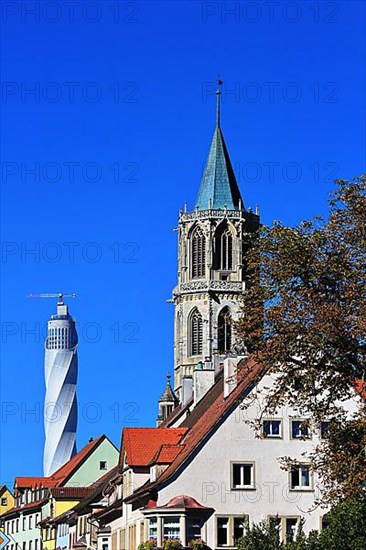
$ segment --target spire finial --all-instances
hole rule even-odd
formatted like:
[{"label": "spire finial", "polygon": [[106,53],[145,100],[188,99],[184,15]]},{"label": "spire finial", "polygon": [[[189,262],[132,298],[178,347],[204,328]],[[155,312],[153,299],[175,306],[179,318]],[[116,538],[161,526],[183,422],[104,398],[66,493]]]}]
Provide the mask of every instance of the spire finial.
[{"label": "spire finial", "polygon": [[217,98],[216,105],[216,127],[219,128],[220,128],[220,110],[221,104],[220,106],[221,100],[221,87],[223,83],[223,82],[219,77],[219,75],[218,74],[217,80],[218,90],[217,88],[216,95],[216,100]]}]

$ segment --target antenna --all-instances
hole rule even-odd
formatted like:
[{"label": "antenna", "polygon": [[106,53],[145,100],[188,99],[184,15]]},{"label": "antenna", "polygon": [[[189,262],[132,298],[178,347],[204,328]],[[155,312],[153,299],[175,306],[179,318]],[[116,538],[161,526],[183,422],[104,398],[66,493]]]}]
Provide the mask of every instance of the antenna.
[{"label": "antenna", "polygon": [[78,294],[72,293],[32,293],[27,295],[27,298],[58,298],[58,303],[61,304],[63,303],[63,299],[64,297],[71,298],[76,298]]}]

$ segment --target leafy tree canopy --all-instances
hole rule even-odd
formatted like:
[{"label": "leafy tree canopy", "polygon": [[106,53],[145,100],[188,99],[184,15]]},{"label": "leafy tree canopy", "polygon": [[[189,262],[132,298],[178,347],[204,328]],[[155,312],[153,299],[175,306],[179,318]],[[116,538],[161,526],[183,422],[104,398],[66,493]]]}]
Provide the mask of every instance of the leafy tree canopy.
[{"label": "leafy tree canopy", "polygon": [[251,240],[248,253],[248,290],[243,297],[242,315],[236,326],[238,335],[249,351],[255,355],[267,372],[273,374],[274,384],[265,399],[265,414],[273,413],[279,406],[288,405],[310,414],[315,422],[327,419],[332,421],[327,442],[314,455],[314,461],[324,477],[325,489],[330,500],[336,501],[345,497],[351,498],[361,490],[365,475],[366,417],[363,403],[351,419],[346,417],[344,402],[355,395],[355,385],[365,396],[366,346],[366,175],[352,181],[338,180],[329,202],[329,215],[327,219],[318,218],[302,222],[298,227],[287,227],[277,222],[270,227],[263,227]]}]

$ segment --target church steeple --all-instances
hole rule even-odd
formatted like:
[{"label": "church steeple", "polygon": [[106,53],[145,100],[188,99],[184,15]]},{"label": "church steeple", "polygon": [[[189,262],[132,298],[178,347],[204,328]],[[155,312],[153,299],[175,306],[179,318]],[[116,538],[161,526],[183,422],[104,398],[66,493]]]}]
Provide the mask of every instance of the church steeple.
[{"label": "church steeple", "polygon": [[256,231],[259,227],[259,216],[250,210],[245,210],[221,129],[221,94],[220,81],[216,96],[216,123],[214,133],[195,208],[190,213],[186,208],[180,212],[178,227],[178,283],[172,294],[175,306],[174,363],[174,391],[180,402],[184,402],[184,389],[197,378],[197,373],[202,368],[200,379],[207,379],[213,381],[213,374],[218,372],[227,354],[237,353],[238,347],[235,337],[235,322],[239,317],[241,309],[241,296],[246,289],[247,267],[245,255],[248,245],[248,234]]},{"label": "church steeple", "polygon": [[219,88],[216,93],[217,102],[216,107],[216,124],[205,169],[203,174],[195,208],[199,210],[218,209],[238,210],[242,207],[243,203],[240,192],[231,163],[229,155],[220,126],[221,108],[221,99],[220,80],[219,83]]}]

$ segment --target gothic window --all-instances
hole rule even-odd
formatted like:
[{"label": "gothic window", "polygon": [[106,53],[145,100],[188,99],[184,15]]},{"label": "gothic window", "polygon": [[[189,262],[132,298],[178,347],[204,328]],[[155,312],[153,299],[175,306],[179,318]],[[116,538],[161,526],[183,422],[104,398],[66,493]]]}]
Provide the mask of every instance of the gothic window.
[{"label": "gothic window", "polygon": [[230,311],[228,307],[224,307],[219,314],[218,319],[218,352],[223,353],[230,351],[231,347],[232,335],[232,327]]},{"label": "gothic window", "polygon": [[202,317],[198,310],[195,308],[191,313],[189,320],[189,335],[190,351],[189,355],[191,356],[200,355],[202,352]]},{"label": "gothic window", "polygon": [[201,229],[202,228],[197,227],[194,231],[192,235],[191,242],[191,260],[192,278],[200,278],[204,277],[205,273],[205,258],[206,248],[205,237]]},{"label": "gothic window", "polygon": [[220,270],[227,270],[229,271],[233,269],[233,240],[232,233],[230,229],[227,225],[221,225],[216,233],[215,238],[215,256],[214,261],[215,269]]}]

